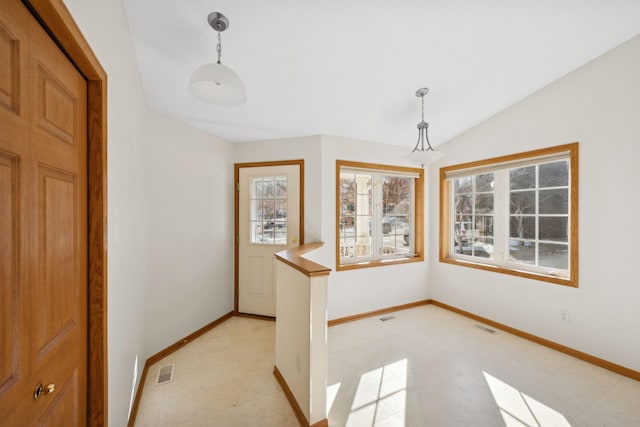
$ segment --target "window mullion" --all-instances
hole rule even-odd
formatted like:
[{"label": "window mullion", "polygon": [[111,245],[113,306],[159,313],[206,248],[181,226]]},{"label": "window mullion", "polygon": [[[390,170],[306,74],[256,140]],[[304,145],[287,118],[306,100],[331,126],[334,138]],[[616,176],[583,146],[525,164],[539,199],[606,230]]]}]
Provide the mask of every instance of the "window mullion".
[{"label": "window mullion", "polygon": [[477,176],[472,176],[471,179],[471,224],[470,228],[471,236],[470,244],[471,250],[471,256],[476,256],[476,220],[477,222],[476,213],[477,196],[476,189],[476,180]]},{"label": "window mullion", "polygon": [[539,198],[540,194],[539,175],[539,171],[540,165],[536,165],[535,170],[535,251],[534,266],[538,267],[540,265],[539,260],[539,252],[540,248],[539,235],[539,226],[540,222],[539,211],[539,204],[540,200]]},{"label": "window mullion", "polygon": [[505,170],[499,170],[494,172],[494,261],[498,264],[503,265],[508,258],[509,220],[509,196],[507,175]]},{"label": "window mullion", "polygon": [[372,240],[372,253],[375,259],[379,259],[382,254],[381,246],[382,248],[382,202],[383,198],[382,191],[382,184],[381,175],[377,173],[372,175],[372,207],[373,211],[372,220],[372,232],[371,236]]},{"label": "window mullion", "polygon": [[411,206],[415,208],[410,210],[409,217],[409,248],[411,254],[415,254],[415,233],[416,229],[415,210],[416,203],[415,190],[415,180],[411,180],[410,185],[410,194]]}]

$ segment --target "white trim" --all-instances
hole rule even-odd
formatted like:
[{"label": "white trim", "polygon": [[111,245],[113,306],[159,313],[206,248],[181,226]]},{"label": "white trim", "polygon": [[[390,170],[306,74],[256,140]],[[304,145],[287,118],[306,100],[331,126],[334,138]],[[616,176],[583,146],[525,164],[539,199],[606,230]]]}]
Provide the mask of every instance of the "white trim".
[{"label": "white trim", "polygon": [[570,159],[570,151],[564,151],[562,152],[516,160],[501,162],[469,168],[449,170],[445,172],[445,179],[449,180],[474,175],[479,175],[484,173],[495,172],[501,170],[510,169],[537,164],[551,163],[557,161]]},{"label": "white trim", "polygon": [[352,166],[340,166],[340,172],[372,173],[377,174],[388,176],[407,177],[417,179],[420,177],[420,173],[391,170],[386,169],[368,168],[360,168]]}]

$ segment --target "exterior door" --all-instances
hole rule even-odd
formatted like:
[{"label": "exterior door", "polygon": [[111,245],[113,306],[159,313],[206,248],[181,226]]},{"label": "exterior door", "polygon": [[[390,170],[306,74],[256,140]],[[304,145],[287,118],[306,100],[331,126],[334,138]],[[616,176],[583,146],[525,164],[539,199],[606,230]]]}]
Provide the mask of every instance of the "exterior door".
[{"label": "exterior door", "polygon": [[239,168],[238,197],[238,312],[275,317],[275,300],[274,273],[275,253],[289,247],[298,246],[300,242],[301,210],[301,164],[284,165],[243,167]]},{"label": "exterior door", "polygon": [[[0,5],[0,347],[0,426],[74,426],[87,424],[87,293],[88,289],[87,256],[87,86],[84,79],[19,0],[1,0]],[[43,386],[36,392],[38,383]]]}]

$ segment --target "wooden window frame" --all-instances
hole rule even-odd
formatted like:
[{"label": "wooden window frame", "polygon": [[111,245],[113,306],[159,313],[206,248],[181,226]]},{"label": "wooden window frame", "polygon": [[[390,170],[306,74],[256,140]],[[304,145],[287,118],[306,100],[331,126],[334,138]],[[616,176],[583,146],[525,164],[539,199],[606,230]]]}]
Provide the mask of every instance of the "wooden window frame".
[{"label": "wooden window frame", "polygon": [[[440,239],[439,262],[490,271],[562,285],[573,287],[578,287],[578,234],[579,229],[578,224],[579,161],[578,142],[525,152],[440,168]],[[491,166],[495,165],[497,169],[503,169],[505,164],[511,163],[515,164],[529,160],[533,161],[537,158],[542,159],[567,152],[570,165],[569,184],[570,191],[569,206],[569,216],[570,220],[569,233],[569,277],[567,278],[521,270],[482,262],[481,259],[469,261],[452,258],[451,236],[452,224],[451,200],[452,194],[451,181],[447,179],[447,174],[456,171],[469,169],[471,174],[475,174],[474,170],[491,171]]]},{"label": "wooden window frame", "polygon": [[[420,168],[416,168],[378,164],[358,162],[342,160],[336,160],[336,181],[335,185],[336,205],[335,218],[336,254],[336,271],[348,270],[395,265],[425,261],[424,260],[424,170]],[[392,172],[417,174],[419,178],[415,178],[414,185],[414,204],[413,208],[414,230],[414,248],[415,256],[395,259],[377,259],[368,261],[349,264],[341,264],[340,249],[340,208],[341,204],[340,195],[340,175],[342,166],[354,169],[369,170],[373,172],[387,171]]]}]

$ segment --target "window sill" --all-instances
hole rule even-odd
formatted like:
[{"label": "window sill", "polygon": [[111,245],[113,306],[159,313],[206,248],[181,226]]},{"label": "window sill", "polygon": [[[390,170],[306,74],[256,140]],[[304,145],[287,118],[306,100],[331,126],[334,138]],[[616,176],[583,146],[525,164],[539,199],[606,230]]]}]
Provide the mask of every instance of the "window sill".
[{"label": "window sill", "polygon": [[577,288],[578,287],[577,274],[573,273],[571,278],[564,278],[557,276],[531,272],[513,269],[509,269],[499,266],[489,264],[479,263],[444,257],[440,257],[440,262],[466,267],[484,270],[525,278]]},{"label": "window sill", "polygon": [[335,271],[353,270],[357,269],[377,267],[393,265],[404,264],[424,261],[424,257],[420,255],[416,255],[418,256],[403,258],[380,260],[375,260],[349,264],[338,264]]}]

